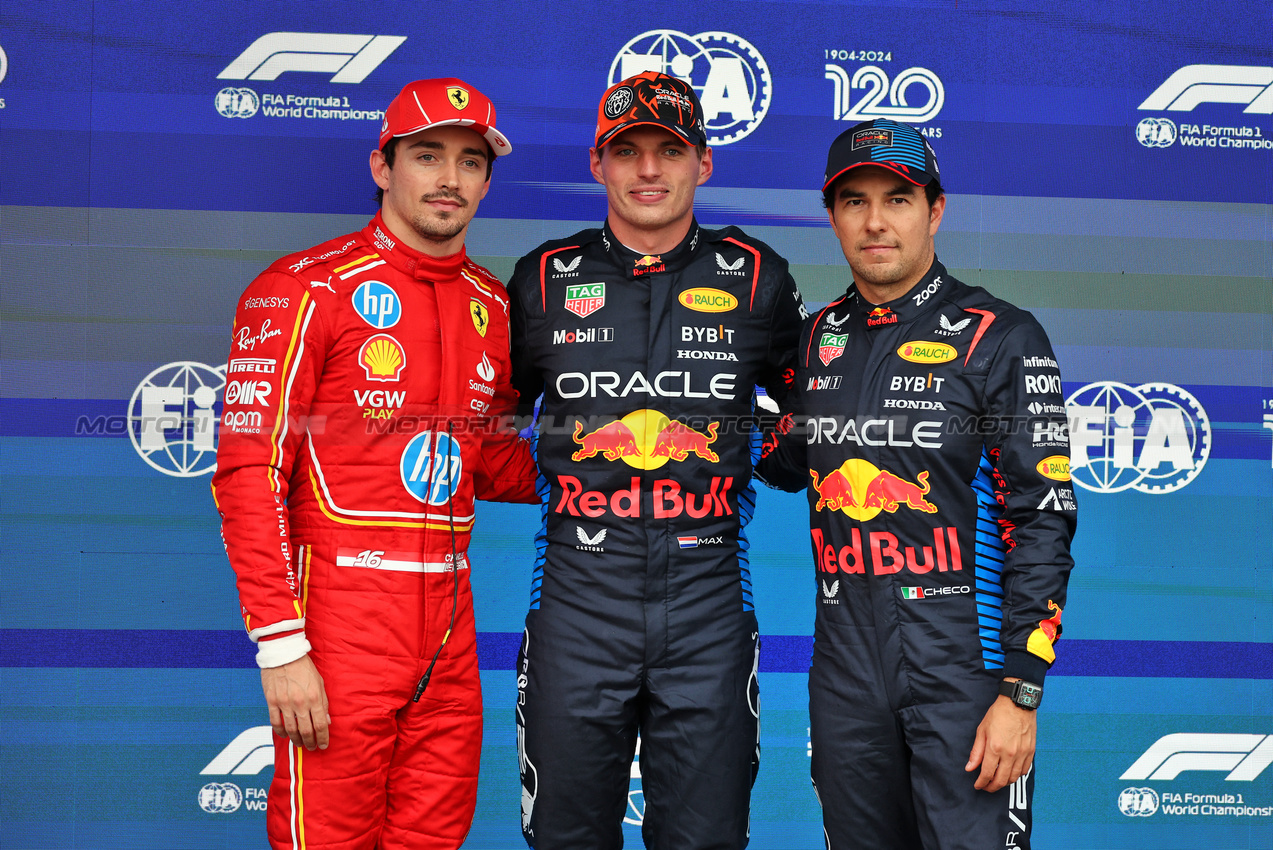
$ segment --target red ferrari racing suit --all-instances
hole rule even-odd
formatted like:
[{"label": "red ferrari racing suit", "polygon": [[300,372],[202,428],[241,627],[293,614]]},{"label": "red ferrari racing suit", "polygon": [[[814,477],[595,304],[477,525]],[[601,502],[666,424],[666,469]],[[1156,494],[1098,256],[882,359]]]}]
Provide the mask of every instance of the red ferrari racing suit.
[{"label": "red ferrari racing suit", "polygon": [[[309,751],[279,739],[268,808],[268,836],[275,847],[459,847],[474,812],[481,737],[481,698],[466,550],[474,518],[474,498],[534,502],[535,467],[526,443],[498,419],[511,408],[507,294],[499,281],[460,252],[442,259],[419,254],[391,235],[378,215],[365,229],[276,261],[247,288],[238,305],[228,366],[214,494],[249,636],[257,643],[260,667],[275,667],[310,654],[324,680],[332,722],[328,749]],[[449,632],[428,687],[417,703],[417,685]]]}]

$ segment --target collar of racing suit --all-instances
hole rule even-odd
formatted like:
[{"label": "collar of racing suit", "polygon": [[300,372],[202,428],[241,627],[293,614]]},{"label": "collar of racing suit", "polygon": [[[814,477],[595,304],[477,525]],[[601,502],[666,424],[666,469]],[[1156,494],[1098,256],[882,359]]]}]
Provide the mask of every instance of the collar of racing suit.
[{"label": "collar of racing suit", "polygon": [[632,279],[651,273],[677,271],[689,263],[702,240],[701,231],[696,219],[692,219],[689,230],[681,242],[674,248],[656,255],[647,255],[636,252],[623,245],[614,235],[607,220],[600,232],[600,239],[618,267],[625,270],[627,278]]},{"label": "collar of racing suit", "polygon": [[467,258],[464,246],[455,254],[439,257],[424,254],[410,247],[390,232],[379,211],[363,230],[363,234],[380,252],[380,257],[403,273],[416,279],[437,282],[456,280]]},{"label": "collar of racing suit", "polygon": [[861,296],[855,283],[851,283],[842,302],[848,305],[851,312],[859,314],[869,330],[899,323],[906,323],[934,309],[942,300],[941,294],[951,286],[951,278],[943,264],[935,257],[926,275],[902,297],[879,305],[872,305]]}]

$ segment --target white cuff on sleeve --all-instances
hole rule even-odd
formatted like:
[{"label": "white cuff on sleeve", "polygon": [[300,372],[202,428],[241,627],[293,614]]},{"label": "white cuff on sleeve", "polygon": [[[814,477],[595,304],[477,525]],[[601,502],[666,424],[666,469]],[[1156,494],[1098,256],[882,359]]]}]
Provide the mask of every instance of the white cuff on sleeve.
[{"label": "white cuff on sleeve", "polygon": [[304,633],[302,632],[275,639],[259,641],[256,662],[260,668],[269,668],[281,666],[301,658],[311,650],[311,646]]}]

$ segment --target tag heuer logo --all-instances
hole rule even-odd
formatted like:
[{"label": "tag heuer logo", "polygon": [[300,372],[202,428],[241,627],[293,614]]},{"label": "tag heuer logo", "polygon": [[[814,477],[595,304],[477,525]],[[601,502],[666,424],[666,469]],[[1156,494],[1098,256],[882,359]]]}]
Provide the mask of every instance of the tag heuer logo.
[{"label": "tag heuer logo", "polygon": [[585,318],[605,306],[605,285],[603,281],[598,283],[567,285],[566,290],[565,308],[580,317]]},{"label": "tag heuer logo", "polygon": [[848,338],[847,334],[839,335],[828,333],[823,333],[818,350],[819,358],[825,366],[843,354]]}]

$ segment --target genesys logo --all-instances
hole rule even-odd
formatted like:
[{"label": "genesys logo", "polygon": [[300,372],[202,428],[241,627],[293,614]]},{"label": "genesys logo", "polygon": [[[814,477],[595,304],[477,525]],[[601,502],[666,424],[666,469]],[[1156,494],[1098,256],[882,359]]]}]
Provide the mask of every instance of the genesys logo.
[{"label": "genesys logo", "polygon": [[[886,49],[824,49],[824,75],[833,85],[831,114],[835,120],[856,123],[882,118],[892,119],[914,125],[922,125],[936,118],[944,105],[945,95],[943,83],[936,73],[924,67],[914,66],[896,70],[903,61],[900,54],[895,61],[894,51]],[[920,132],[931,138],[941,138],[941,127],[919,127]]]},{"label": "genesys logo", "polygon": [[1167,494],[1185,487],[1199,475],[1210,455],[1212,430],[1206,411],[1195,397],[1183,388],[1167,383],[1149,383],[1133,386],[1116,382],[1096,382],[1078,389],[1066,400],[1069,422],[1070,474],[1077,485],[1096,492],[1112,493],[1130,489],[1152,494]]},{"label": "genesys logo", "polygon": [[[405,36],[288,32],[271,32],[259,37],[234,59],[218,74],[217,79],[274,83],[282,74],[297,73],[330,74],[327,82],[337,84],[359,84],[406,40]],[[260,113],[272,118],[381,121],[384,117],[383,109],[354,109],[346,95],[312,96],[286,92],[263,92],[244,86],[227,86],[215,94],[214,105],[222,117],[246,119]]]},{"label": "genesys logo", "polygon": [[1187,147],[1235,150],[1273,150],[1273,130],[1268,123],[1234,123],[1234,117],[1247,116],[1257,120],[1259,116],[1273,115],[1273,67],[1262,66],[1195,64],[1181,67],[1172,74],[1139,105],[1138,110],[1178,113],[1191,113],[1203,106],[1204,120],[1184,120],[1178,114],[1175,121],[1165,116],[1147,117],[1137,123],[1135,130],[1137,140],[1147,148],[1166,148],[1178,143]]},{"label": "genesys logo", "polygon": [[755,131],[764,119],[772,101],[772,79],[768,65],[758,49],[742,37],[731,33],[711,31],[692,35],[669,29],[656,29],[636,35],[620,49],[610,67],[607,87],[644,71],[656,71],[681,79],[692,87],[699,97],[710,147],[735,143]]}]

